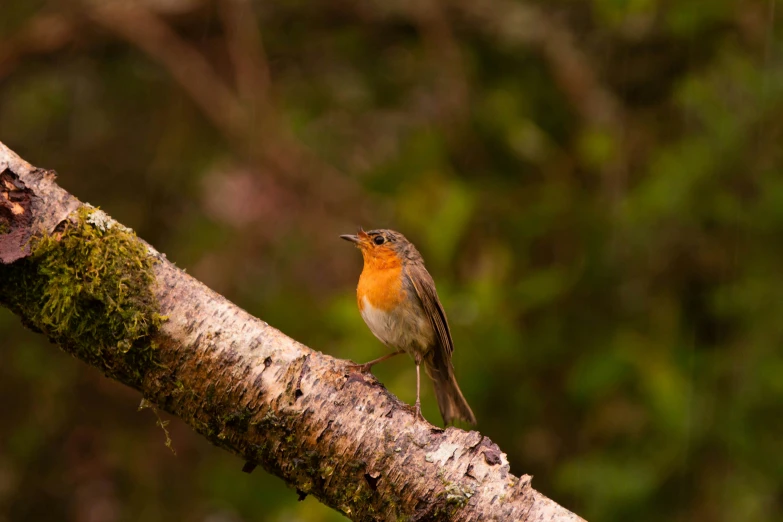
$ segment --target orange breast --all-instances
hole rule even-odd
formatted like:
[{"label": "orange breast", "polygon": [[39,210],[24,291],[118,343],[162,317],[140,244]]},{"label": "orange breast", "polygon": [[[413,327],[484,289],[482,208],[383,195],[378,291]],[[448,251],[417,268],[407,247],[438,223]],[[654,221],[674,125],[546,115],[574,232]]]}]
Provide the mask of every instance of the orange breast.
[{"label": "orange breast", "polygon": [[406,293],[402,286],[402,265],[398,257],[393,253],[389,255],[375,255],[371,257],[365,257],[363,270],[359,280],[357,291],[357,299],[359,310],[363,310],[365,297],[374,308],[388,311],[393,309],[406,298]]}]

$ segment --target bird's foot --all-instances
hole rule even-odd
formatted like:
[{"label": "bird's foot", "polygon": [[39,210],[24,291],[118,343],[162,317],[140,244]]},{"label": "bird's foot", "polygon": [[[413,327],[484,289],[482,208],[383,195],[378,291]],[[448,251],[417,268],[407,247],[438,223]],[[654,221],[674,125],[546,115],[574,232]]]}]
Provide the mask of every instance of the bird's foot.
[{"label": "bird's foot", "polygon": [[347,365],[347,370],[352,372],[365,373],[371,373],[372,364],[364,364],[351,364]]},{"label": "bird's foot", "polygon": [[417,420],[419,420],[426,421],[423,416],[421,412],[421,404],[419,399],[417,399],[415,403],[415,416]]}]

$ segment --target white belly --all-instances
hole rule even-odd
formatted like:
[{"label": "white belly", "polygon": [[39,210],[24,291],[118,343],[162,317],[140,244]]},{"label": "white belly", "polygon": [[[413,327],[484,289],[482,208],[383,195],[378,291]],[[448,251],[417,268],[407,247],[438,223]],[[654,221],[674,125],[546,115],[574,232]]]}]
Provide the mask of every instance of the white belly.
[{"label": "white belly", "polygon": [[382,342],[390,348],[404,350],[409,353],[416,352],[424,354],[433,346],[435,338],[433,328],[420,306],[410,310],[405,310],[401,307],[397,307],[394,311],[389,312],[373,307],[365,296],[361,313],[363,319],[374,335]]}]

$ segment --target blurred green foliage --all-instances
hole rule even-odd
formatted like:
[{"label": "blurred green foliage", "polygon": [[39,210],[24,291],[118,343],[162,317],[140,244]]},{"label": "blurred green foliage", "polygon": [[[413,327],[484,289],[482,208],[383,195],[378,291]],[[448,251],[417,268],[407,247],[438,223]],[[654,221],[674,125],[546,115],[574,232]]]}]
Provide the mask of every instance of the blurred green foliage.
[{"label": "blurred green foliage", "polygon": [[[134,229],[183,268],[245,308],[316,350],[363,362],[385,352],[360,320],[353,295],[361,264],[359,254],[336,237],[360,226],[399,229],[420,248],[437,283],[454,332],[456,374],[484,432],[507,452],[514,474],[533,473],[535,488],[590,520],[783,520],[783,300],[783,42],[773,0],[719,1],[608,0],[411,2],[252,2],[263,53],[246,41],[239,59],[229,45],[238,30],[225,22],[226,0],[145,0],[146,23],[127,17],[127,32],[105,23],[86,2],[9,0],[0,17],[0,139],[35,165],[59,170],[61,185]],[[0,521],[59,520],[325,521],[342,519],[310,498],[300,503],[282,482],[259,471],[245,476],[238,460],[210,446],[175,420],[169,426],[177,456],[170,453],[150,411],[136,412],[140,397],[54,349],[0,309],[0,395],[0,443]],[[136,46],[155,19],[214,68],[211,79],[192,69],[188,81],[209,88],[216,80],[229,86],[248,118],[234,135],[221,126],[160,58],[167,50]],[[414,365],[401,358],[377,367],[377,375],[401,400],[414,401]],[[237,75],[237,60],[252,56],[268,83]],[[423,397],[425,417],[440,420],[430,388]]]}]

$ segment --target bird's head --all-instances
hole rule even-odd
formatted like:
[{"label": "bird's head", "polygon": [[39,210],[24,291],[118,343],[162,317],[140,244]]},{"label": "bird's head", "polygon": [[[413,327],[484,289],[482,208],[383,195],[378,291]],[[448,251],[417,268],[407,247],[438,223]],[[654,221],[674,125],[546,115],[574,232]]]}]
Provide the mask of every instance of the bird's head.
[{"label": "bird's head", "polygon": [[352,242],[361,250],[366,264],[381,265],[387,265],[397,263],[401,263],[410,258],[412,252],[418,253],[411,243],[400,233],[389,229],[381,229],[366,231],[360,229],[356,235],[340,235],[342,239]]}]

